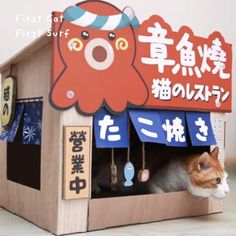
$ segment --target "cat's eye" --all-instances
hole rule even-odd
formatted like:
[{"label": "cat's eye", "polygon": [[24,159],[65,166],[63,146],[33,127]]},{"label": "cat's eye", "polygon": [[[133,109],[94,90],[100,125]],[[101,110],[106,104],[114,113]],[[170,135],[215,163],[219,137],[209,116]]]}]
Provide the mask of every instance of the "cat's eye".
[{"label": "cat's eye", "polygon": [[217,177],[219,178],[216,178],[216,183],[219,184],[221,183],[221,178]]}]

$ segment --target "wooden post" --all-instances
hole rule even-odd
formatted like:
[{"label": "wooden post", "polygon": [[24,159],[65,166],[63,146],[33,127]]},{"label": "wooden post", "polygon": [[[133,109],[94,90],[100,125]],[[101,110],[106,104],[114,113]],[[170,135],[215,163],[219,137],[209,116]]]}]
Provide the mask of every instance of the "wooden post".
[{"label": "wooden post", "polygon": [[[59,184],[59,188],[58,211],[58,221],[57,234],[68,234],[74,232],[87,232],[88,216],[88,211],[89,199],[64,200],[62,199],[63,187],[62,183],[60,180]],[[92,131],[92,117],[84,117],[80,115],[76,112],[75,108],[71,108],[70,110],[63,112],[62,117],[62,126],[90,126]],[[92,163],[91,159],[92,141],[91,143],[89,159],[90,157],[90,175],[89,186],[91,186],[91,163]],[[60,170],[61,176],[61,180],[63,179],[63,172],[61,168]],[[90,194],[91,196],[91,190],[89,190]],[[63,142],[61,139],[61,145]],[[61,160],[61,164],[64,162]]]}]

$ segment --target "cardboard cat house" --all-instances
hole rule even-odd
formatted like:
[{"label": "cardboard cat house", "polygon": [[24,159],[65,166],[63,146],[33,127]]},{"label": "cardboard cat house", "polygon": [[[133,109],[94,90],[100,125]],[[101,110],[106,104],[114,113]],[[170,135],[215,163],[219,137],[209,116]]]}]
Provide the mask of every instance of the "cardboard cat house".
[{"label": "cardboard cat house", "polygon": [[[68,8],[63,12],[54,12],[52,28],[48,33],[35,41],[1,66],[0,71],[2,76],[1,101],[0,182],[0,206],[57,235],[89,231],[110,227],[223,212],[223,201],[210,198],[197,198],[184,191],[160,194],[147,194],[100,198],[92,198],[92,169],[97,167],[92,165],[94,149],[104,149],[108,150],[129,149],[129,128],[131,123],[142,143],[154,143],[169,147],[189,148],[189,146],[206,147],[219,146],[222,166],[224,162],[225,126],[224,112],[231,112],[231,72],[232,56],[231,45],[227,43],[219,32],[214,32],[207,38],[195,36],[190,28],[185,26],[175,31],[158,15],[152,16],[141,23],[130,7],[120,10],[109,3],[97,1],[87,1]],[[131,173],[128,168],[124,173],[127,179],[132,182],[132,167]],[[126,163],[133,160],[132,154]],[[142,171],[144,180],[147,176]]]}]

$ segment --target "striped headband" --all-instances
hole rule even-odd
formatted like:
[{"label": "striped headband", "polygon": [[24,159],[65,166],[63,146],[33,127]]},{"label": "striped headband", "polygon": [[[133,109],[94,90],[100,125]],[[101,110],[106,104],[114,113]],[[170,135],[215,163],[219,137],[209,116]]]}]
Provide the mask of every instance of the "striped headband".
[{"label": "striped headband", "polygon": [[98,15],[91,12],[85,10],[78,6],[71,6],[64,11],[64,19],[68,21],[73,24],[84,27],[89,27],[97,29],[106,30],[113,30],[120,29],[130,24],[133,28],[137,28],[139,25],[138,19],[135,15],[134,11],[129,7],[124,8],[123,12],[115,15],[106,16],[102,15]]}]

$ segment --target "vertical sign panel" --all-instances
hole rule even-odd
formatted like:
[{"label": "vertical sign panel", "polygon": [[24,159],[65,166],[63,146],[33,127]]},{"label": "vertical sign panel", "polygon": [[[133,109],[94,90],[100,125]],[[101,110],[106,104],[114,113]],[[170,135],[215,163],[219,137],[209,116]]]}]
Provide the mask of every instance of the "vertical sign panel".
[{"label": "vertical sign panel", "polygon": [[162,110],[164,111],[158,111],[163,129],[166,137],[166,145],[169,146],[187,147],[188,146],[187,137],[186,122],[185,117],[185,113],[180,111],[166,111]]},{"label": "vertical sign panel", "polygon": [[140,110],[130,110],[129,113],[133,124],[141,141],[143,142],[160,143],[164,144],[166,141],[165,135],[163,130],[161,126],[161,123],[159,115],[157,111],[153,110],[147,110],[141,109],[143,110],[138,109]]},{"label": "vertical sign panel", "polygon": [[4,127],[10,127],[14,119],[15,108],[16,92],[16,80],[12,77],[7,77],[7,78],[3,80],[2,86],[2,90],[1,92],[2,96],[1,101],[1,126]]},{"label": "vertical sign panel", "polygon": [[216,142],[214,134],[212,128],[210,118],[210,113],[206,112],[186,112],[186,116],[187,120],[188,128],[192,144],[192,145],[197,146],[201,146],[216,145]]},{"label": "vertical sign panel", "polygon": [[94,119],[94,126],[96,142],[96,146],[99,148],[127,148],[129,147],[128,128],[128,115],[127,111],[126,111],[122,113],[118,116],[114,115],[109,112],[104,108],[102,108],[95,114]]},{"label": "vertical sign panel", "polygon": [[75,126],[76,127],[66,126],[64,129],[64,194],[63,198],[66,200],[73,199],[85,198],[89,198],[90,180],[89,181],[90,173],[90,155],[91,133],[91,127]]}]

